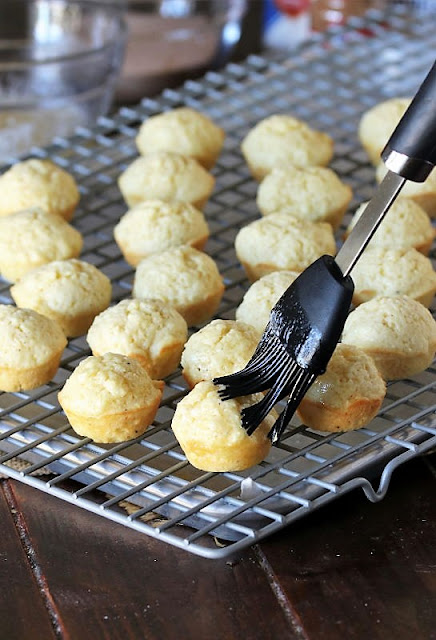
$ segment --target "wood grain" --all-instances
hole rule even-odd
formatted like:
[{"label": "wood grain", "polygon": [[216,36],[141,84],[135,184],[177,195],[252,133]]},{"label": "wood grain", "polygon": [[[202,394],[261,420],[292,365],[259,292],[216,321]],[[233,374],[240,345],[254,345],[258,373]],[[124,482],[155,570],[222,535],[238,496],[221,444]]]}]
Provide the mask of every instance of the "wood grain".
[{"label": "wood grain", "polygon": [[0,498],[3,563],[0,563],[0,589],[9,596],[1,604],[0,640],[17,638],[48,639],[133,639],[160,640],[210,638],[264,640],[283,638],[294,640],[382,640],[431,640],[436,637],[436,505],[434,494],[436,479],[436,454],[409,463],[395,473],[386,499],[373,505],[360,493],[350,494],[244,553],[236,563],[200,558],[116,524],[15,481],[3,481]]},{"label": "wood grain", "polygon": [[145,536],[22,484],[12,482],[13,494],[24,521],[39,569],[44,576],[59,619],[63,637],[81,640],[107,638],[114,640],[128,638],[170,640],[205,638],[264,640],[279,638],[298,638],[252,551],[245,553],[236,565],[201,558]]},{"label": "wood grain", "polygon": [[371,504],[359,493],[353,493],[289,529],[271,538],[263,544],[260,552],[273,580],[279,585],[298,619],[307,638],[330,640],[339,638],[360,639],[428,640],[436,637],[436,503],[435,499],[436,477],[421,459],[405,466],[394,474],[389,493],[382,502]]},{"label": "wood grain", "polygon": [[38,586],[19,533],[18,522],[16,528],[11,511],[2,487],[0,491],[0,587],[1,591],[0,604],[0,640],[22,640],[30,637],[34,640],[49,640],[55,636],[48,612]]}]

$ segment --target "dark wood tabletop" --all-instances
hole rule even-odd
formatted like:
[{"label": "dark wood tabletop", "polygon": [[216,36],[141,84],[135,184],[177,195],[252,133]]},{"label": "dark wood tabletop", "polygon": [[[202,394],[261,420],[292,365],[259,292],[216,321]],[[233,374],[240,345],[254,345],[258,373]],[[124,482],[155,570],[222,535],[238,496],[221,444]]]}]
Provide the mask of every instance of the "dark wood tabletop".
[{"label": "dark wood tabletop", "polygon": [[221,639],[376,640],[429,640],[436,637],[436,452],[403,465],[394,475],[386,498],[371,505],[360,491],[347,495],[253,547],[231,561],[205,559],[153,539],[14,480],[1,480],[1,533],[0,570],[1,608],[0,640],[99,639],[147,639],[172,640]]}]

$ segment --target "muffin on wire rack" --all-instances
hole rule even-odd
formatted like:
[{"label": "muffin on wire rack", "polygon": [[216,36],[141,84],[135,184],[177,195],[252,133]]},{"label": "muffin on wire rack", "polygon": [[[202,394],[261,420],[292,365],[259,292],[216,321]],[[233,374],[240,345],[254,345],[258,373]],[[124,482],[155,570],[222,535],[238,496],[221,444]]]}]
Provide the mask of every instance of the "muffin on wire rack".
[{"label": "muffin on wire rack", "polygon": [[334,229],[338,228],[352,198],[352,191],[349,185],[343,182],[334,171],[326,167],[311,167],[299,168],[292,165],[287,165],[280,168],[275,168],[262,180],[257,192],[257,205],[263,216],[277,212],[286,213],[292,216],[313,222],[329,222]]},{"label": "muffin on wire rack", "polygon": [[364,351],[356,346],[339,343],[335,350],[324,374],[320,375],[306,393],[297,410],[298,415],[305,425],[317,430],[332,432],[348,431],[360,428],[369,423],[375,416],[380,408],[386,393],[386,385],[373,359]]},{"label": "muffin on wire rack", "polygon": [[126,260],[130,265],[135,266],[145,257],[168,249],[186,244],[202,250],[207,242],[209,235],[209,228],[204,215],[201,211],[189,203],[185,202],[166,202],[159,200],[148,200],[138,204],[126,212],[114,228],[114,237]]},{"label": "muffin on wire rack", "polygon": [[436,290],[436,274],[430,259],[414,248],[404,249],[399,249],[380,246],[369,246],[362,255],[360,259],[353,269],[353,279],[355,286],[352,303],[356,306],[378,296],[403,294],[413,298],[427,307],[431,306]]},{"label": "muffin on wire rack", "polygon": [[341,342],[354,345],[363,350],[373,358],[384,380],[395,380],[409,377],[425,370],[432,363],[436,348],[436,322],[428,309],[418,302],[407,296],[396,295],[392,296],[379,296],[361,305],[351,312],[346,321]]},{"label": "muffin on wire rack", "polygon": [[119,188],[127,204],[132,207],[145,200],[154,200],[158,199],[169,202],[177,201],[188,202],[202,211],[212,192],[215,184],[215,178],[193,158],[176,153],[161,151],[137,158],[125,169],[118,179]]},{"label": "muffin on wire rack", "polygon": [[32,270],[19,279],[11,289],[11,295],[18,306],[33,309],[57,322],[68,337],[75,337],[85,334],[96,316],[110,305],[112,288],[110,279],[94,265],[78,259],[70,259],[50,262]]},{"label": "muffin on wire rack", "polygon": [[276,417],[274,410],[270,413],[252,435],[248,435],[241,423],[241,409],[259,401],[263,395],[256,394],[226,401],[222,401],[219,397],[217,388],[212,381],[201,381],[178,403],[172,422],[172,429],[189,462],[198,469],[209,471],[234,471],[246,469],[262,461],[267,455],[271,447],[271,442],[267,435]]},{"label": "muffin on wire rack", "polygon": [[13,283],[32,269],[56,260],[62,260],[79,257],[83,244],[83,239],[81,233],[59,216],[52,213],[48,213],[38,208],[32,208],[0,218],[0,274]]},{"label": "muffin on wire rack", "polygon": [[57,323],[50,319],[30,309],[22,309],[9,305],[0,306],[0,342],[2,346],[0,353],[0,391],[18,391],[34,389],[50,381],[57,372],[62,354],[67,344],[66,337]]},{"label": "muffin on wire rack", "polygon": [[135,274],[132,294],[135,299],[154,298],[159,299],[171,305],[182,315],[189,326],[199,325],[209,320],[217,310],[224,292],[224,283],[217,266],[213,259],[208,255],[191,247],[184,245],[145,258],[138,265]]},{"label": "muffin on wire rack", "polygon": [[213,167],[221,151],[225,136],[223,129],[218,126],[206,115],[189,107],[180,107],[150,117],[143,122],[136,138],[136,144],[141,155],[145,155],[158,151],[166,151],[178,153],[195,158],[203,167],[209,170]]},{"label": "muffin on wire rack", "polygon": [[125,299],[105,310],[95,318],[87,334],[87,340],[92,350],[93,355],[101,355],[107,352],[116,352],[137,360],[153,379],[162,379],[171,374],[179,366],[182,351],[188,337],[187,324],[183,317],[169,304],[160,300],[150,299]]},{"label": "muffin on wire rack", "polygon": [[237,371],[243,368],[253,354],[258,342],[258,335],[255,329],[248,324],[238,321],[232,320],[216,319],[211,322],[192,335],[185,345],[181,358],[182,372],[185,379],[191,387],[203,380],[210,380],[221,375],[226,375]]},{"label": "muffin on wire rack", "polygon": [[81,361],[68,379],[58,395],[59,402],[74,430],[80,435],[91,438],[96,442],[107,443],[123,442],[143,434],[152,422],[158,409],[162,395],[163,383],[152,380],[143,367],[135,360],[120,354],[107,353],[100,356],[91,356]]},{"label": "muffin on wire rack", "polygon": [[282,167],[290,164],[298,167],[319,166],[327,166],[332,158],[334,144],[332,138],[325,133],[313,129],[303,121],[287,114],[274,114],[260,121],[247,133],[241,144],[241,151],[253,176],[257,180],[261,180],[276,167]]},{"label": "muffin on wire rack", "polygon": [[[436,234],[436,230],[432,225],[430,218],[423,208],[411,199],[399,197],[393,204],[369,243],[368,247],[385,247],[391,249],[399,249],[403,250],[413,248],[425,255],[428,254]],[[347,228],[345,235],[347,237],[366,208],[367,203],[362,203],[354,214]]]},{"label": "muffin on wire rack", "polygon": [[80,194],[74,177],[69,173],[49,160],[45,159],[32,158],[17,163],[0,176],[0,216],[8,215],[26,209],[37,207],[45,212],[60,216],[68,221],[72,218],[80,198]]},{"label": "muffin on wire rack", "polygon": [[411,102],[411,98],[407,97],[394,97],[381,102],[368,109],[361,117],[358,128],[358,135],[361,143],[373,165],[377,166],[380,162],[381,153],[398,123]]},{"label": "muffin on wire rack", "polygon": [[335,255],[336,251],[336,245],[332,227],[327,223],[316,223],[296,218],[285,213],[275,213],[254,221],[241,228],[238,233],[235,240],[235,248],[237,256],[247,275],[248,279],[252,282],[271,272],[281,270],[302,271],[323,254]]}]

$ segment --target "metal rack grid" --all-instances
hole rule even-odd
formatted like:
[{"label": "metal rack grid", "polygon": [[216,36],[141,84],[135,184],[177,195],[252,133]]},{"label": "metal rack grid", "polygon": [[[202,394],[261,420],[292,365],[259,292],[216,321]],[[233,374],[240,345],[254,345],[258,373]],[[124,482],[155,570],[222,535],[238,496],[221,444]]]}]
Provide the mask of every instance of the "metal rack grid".
[{"label": "metal rack grid", "polygon": [[[295,422],[264,462],[243,473],[203,473],[188,464],[171,431],[171,417],[186,388],[179,370],[167,379],[161,408],[145,436],[114,446],[101,446],[74,434],[58,404],[56,394],[80,360],[90,353],[84,337],[70,340],[55,380],[29,393],[0,393],[0,471],[49,493],[166,542],[209,558],[228,557],[358,486],[372,502],[385,496],[393,470],[405,461],[436,446],[436,369],[432,367],[411,379],[391,383],[380,414],[366,428],[343,434],[322,434]],[[125,208],[116,184],[117,175],[137,156],[134,140],[139,122],[151,115],[182,104],[207,112],[227,133],[224,151],[214,171],[217,186],[205,210],[212,234],[206,250],[216,261],[225,280],[226,291],[217,316],[231,319],[248,285],[234,252],[234,238],[238,229],[258,216],[255,203],[256,185],[250,177],[238,147],[243,136],[259,120],[274,112],[288,112],[329,133],[335,139],[335,156],[330,166],[353,188],[354,198],[349,212],[372,195],[375,186],[374,171],[357,141],[357,125],[362,112],[377,102],[392,96],[413,94],[433,61],[436,37],[430,21],[398,10],[388,18],[375,12],[314,39],[288,59],[282,56],[252,57],[242,64],[231,64],[221,73],[209,73],[201,80],[188,82],[179,90],[166,91],[156,99],[146,99],[136,108],[123,108],[112,118],[102,118],[94,129],[80,129],[71,139],[56,139],[52,147],[32,149],[31,156],[48,157],[71,172],[79,182],[82,198],[73,223],[84,235],[83,259],[93,263],[112,279],[114,302],[130,295],[134,271],[122,260],[111,231]],[[0,302],[11,302],[7,282],[0,283]]]}]

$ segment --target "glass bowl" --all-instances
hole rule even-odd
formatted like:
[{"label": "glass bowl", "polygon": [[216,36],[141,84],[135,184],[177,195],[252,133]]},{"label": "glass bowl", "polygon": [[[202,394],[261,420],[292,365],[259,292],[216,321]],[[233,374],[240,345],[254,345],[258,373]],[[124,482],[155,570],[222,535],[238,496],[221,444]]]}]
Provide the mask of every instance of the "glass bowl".
[{"label": "glass bowl", "polygon": [[128,44],[121,76],[117,89],[117,101],[122,102],[136,102],[142,97],[157,94],[165,88],[180,85],[184,80],[202,75],[206,70],[220,68],[229,60],[241,36],[242,22],[248,6],[246,0],[165,0],[145,2],[141,0],[129,0],[128,5],[127,21],[129,32]]},{"label": "glass bowl", "polygon": [[103,2],[67,0],[1,0],[2,19],[0,23],[0,162],[5,162],[26,152],[34,145],[45,145],[56,135],[69,135],[77,125],[90,125],[101,115],[105,114],[111,105],[123,58],[126,36],[123,5],[115,2]]}]

